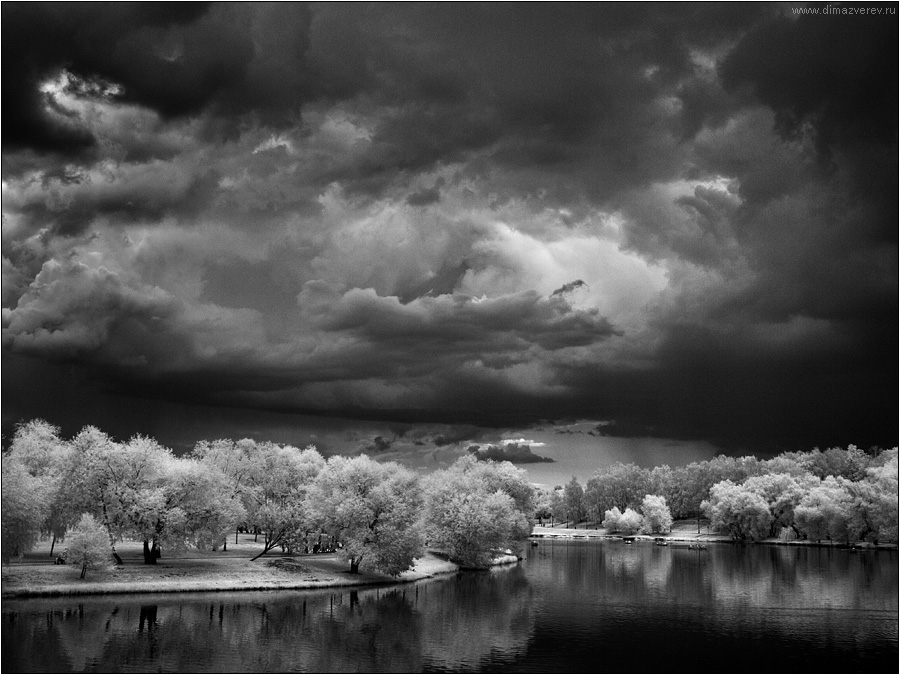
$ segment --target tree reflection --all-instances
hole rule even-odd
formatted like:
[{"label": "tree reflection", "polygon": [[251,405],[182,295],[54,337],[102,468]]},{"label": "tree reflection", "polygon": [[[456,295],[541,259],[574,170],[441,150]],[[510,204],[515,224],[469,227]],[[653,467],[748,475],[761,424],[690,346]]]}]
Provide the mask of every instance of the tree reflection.
[{"label": "tree reflection", "polygon": [[423,607],[424,656],[433,667],[454,671],[474,668],[481,660],[490,656],[503,659],[511,658],[523,651],[534,628],[530,588],[522,567],[516,567],[476,574],[460,574],[453,584],[439,584],[427,587],[431,596]]},{"label": "tree reflection", "polygon": [[[618,645],[630,649],[629,636],[662,622],[692,622],[691,631],[732,636],[745,629],[768,635],[816,631],[832,642],[855,635],[864,643],[866,638],[852,612],[827,612],[827,607],[895,612],[897,592],[896,553],[855,552],[808,547],[712,546],[706,551],[616,542],[544,542],[529,551],[529,560],[512,567],[390,587],[304,591],[143,596],[109,599],[4,601],[3,611],[3,672],[25,671],[316,672],[400,672],[483,670],[554,662],[555,643],[563,635],[591,635],[609,650]],[[807,628],[793,623],[799,615],[812,622]],[[668,640],[668,650],[680,650],[679,640]]]},{"label": "tree reflection", "polygon": [[713,544],[706,550],[653,546],[647,542],[629,545],[616,541],[597,543],[562,541],[544,541],[531,556],[542,565],[530,573],[536,579],[553,583],[559,594],[573,604],[588,601],[613,604],[636,604],[651,601],[665,601],[687,606],[699,604],[742,605],[757,607],[839,607],[887,609],[897,596],[896,553],[884,551],[873,552],[803,546],[780,546]]}]

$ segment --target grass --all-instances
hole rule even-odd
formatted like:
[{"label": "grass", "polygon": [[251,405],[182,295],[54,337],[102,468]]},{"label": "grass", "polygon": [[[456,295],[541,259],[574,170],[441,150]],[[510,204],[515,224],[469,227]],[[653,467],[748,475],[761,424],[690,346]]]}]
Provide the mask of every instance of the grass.
[{"label": "grass", "polygon": [[101,594],[293,589],[302,589],[406,582],[457,571],[459,566],[430,553],[417,560],[414,568],[396,578],[376,573],[350,574],[348,565],[334,554],[287,556],[279,552],[272,552],[251,563],[250,558],[261,550],[262,544],[253,542],[253,535],[243,535],[238,544],[229,543],[227,552],[188,551],[170,555],[165,549],[157,565],[144,565],[140,542],[125,542],[116,547],[125,564],[105,573],[89,571],[85,580],[79,579],[80,570],[71,565],[54,565],[49,552],[49,542],[42,542],[20,562],[4,563],[0,569],[0,583],[3,598],[19,597]]}]

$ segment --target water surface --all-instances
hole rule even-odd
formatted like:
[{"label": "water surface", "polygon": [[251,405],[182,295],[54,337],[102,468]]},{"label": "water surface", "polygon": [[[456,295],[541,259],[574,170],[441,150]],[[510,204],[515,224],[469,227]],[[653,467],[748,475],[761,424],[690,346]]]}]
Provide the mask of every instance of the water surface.
[{"label": "water surface", "polygon": [[519,565],[398,586],[353,590],[159,595],[8,601],[2,607],[2,668],[4,672],[601,672],[884,672],[896,670],[898,651],[898,564],[896,551],[861,552],[807,547],[713,545],[706,551],[578,540],[540,542]]}]

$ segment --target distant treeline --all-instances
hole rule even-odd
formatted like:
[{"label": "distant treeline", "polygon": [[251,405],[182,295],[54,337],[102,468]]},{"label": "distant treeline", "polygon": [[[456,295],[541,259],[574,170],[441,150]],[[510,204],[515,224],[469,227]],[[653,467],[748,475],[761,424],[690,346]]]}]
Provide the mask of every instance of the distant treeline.
[{"label": "distant treeline", "polygon": [[[851,444],[846,449],[834,448],[804,452],[787,452],[767,461],[751,456],[737,458],[722,456],[681,467],[659,466],[649,470],[632,464],[618,463],[595,473],[583,488],[574,477],[567,485],[539,493],[536,517],[577,523],[585,519],[611,525],[616,529],[636,530],[649,525],[640,520],[647,496],[662,497],[673,519],[707,517],[711,530],[729,534],[734,540],[756,540],[773,537],[788,539],[829,540],[850,543],[862,540],[889,542],[898,541],[898,449],[864,451]],[[659,501],[652,501],[654,516],[659,510]],[[657,519],[651,527],[660,531]]]}]

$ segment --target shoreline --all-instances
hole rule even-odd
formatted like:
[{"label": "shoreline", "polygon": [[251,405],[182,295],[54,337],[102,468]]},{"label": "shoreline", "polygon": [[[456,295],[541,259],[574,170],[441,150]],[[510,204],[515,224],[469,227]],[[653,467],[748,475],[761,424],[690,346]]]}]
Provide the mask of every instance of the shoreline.
[{"label": "shoreline", "polygon": [[[5,600],[17,599],[141,594],[196,593],[325,589],[399,585],[456,573],[465,569],[449,561],[438,551],[428,551],[408,570],[395,577],[373,572],[350,573],[345,563],[334,554],[270,554],[251,562],[251,547],[238,546],[227,552],[187,552],[162,559],[155,565],[145,565],[136,551],[123,550],[125,564],[103,574],[90,571],[86,580],[77,579],[78,572],[70,565],[53,565],[51,558],[40,551],[30,554],[21,562],[5,563],[0,567],[1,597]],[[635,542],[654,544],[657,538],[680,547],[714,544],[796,546],[808,546],[860,551],[898,551],[898,544],[861,542],[851,545],[827,541],[765,539],[754,542],[739,542],[720,534],[690,532],[682,527],[665,534],[637,534],[627,537]],[[580,529],[555,526],[535,526],[529,540],[536,545],[540,540],[623,541],[624,535],[608,533],[605,529]],[[513,555],[500,555],[489,568],[517,563],[520,559]]]},{"label": "shoreline", "polygon": [[[825,547],[853,550],[897,550],[899,545],[892,543],[877,543],[859,541],[853,544],[847,544],[825,540],[819,542],[799,539],[787,541],[776,538],[768,538],[755,541],[736,541],[726,535],[706,533],[687,532],[683,530],[660,534],[642,534],[628,535],[629,539],[654,543],[657,538],[661,538],[668,542],[679,542],[695,544],[710,544],[755,545],[760,544],[784,546],[802,546]],[[554,526],[535,526],[529,539],[622,540],[626,536],[621,534],[610,534],[604,529],[587,529],[565,528]]]},{"label": "shoreline", "polygon": [[[189,558],[172,557],[161,561],[155,566],[144,565],[139,559],[127,558],[126,563],[105,574],[93,573],[96,578],[83,580],[76,578],[78,572],[71,566],[56,566],[43,560],[2,565],[2,600],[37,598],[69,597],[138,594],[234,592],[248,591],[312,590],[404,584],[456,573],[465,569],[433,552],[426,552],[412,568],[395,577],[373,572],[353,574],[345,570],[345,565],[332,554],[263,557],[256,561],[236,556]],[[516,563],[520,560],[511,554],[494,558],[491,567]]]}]

